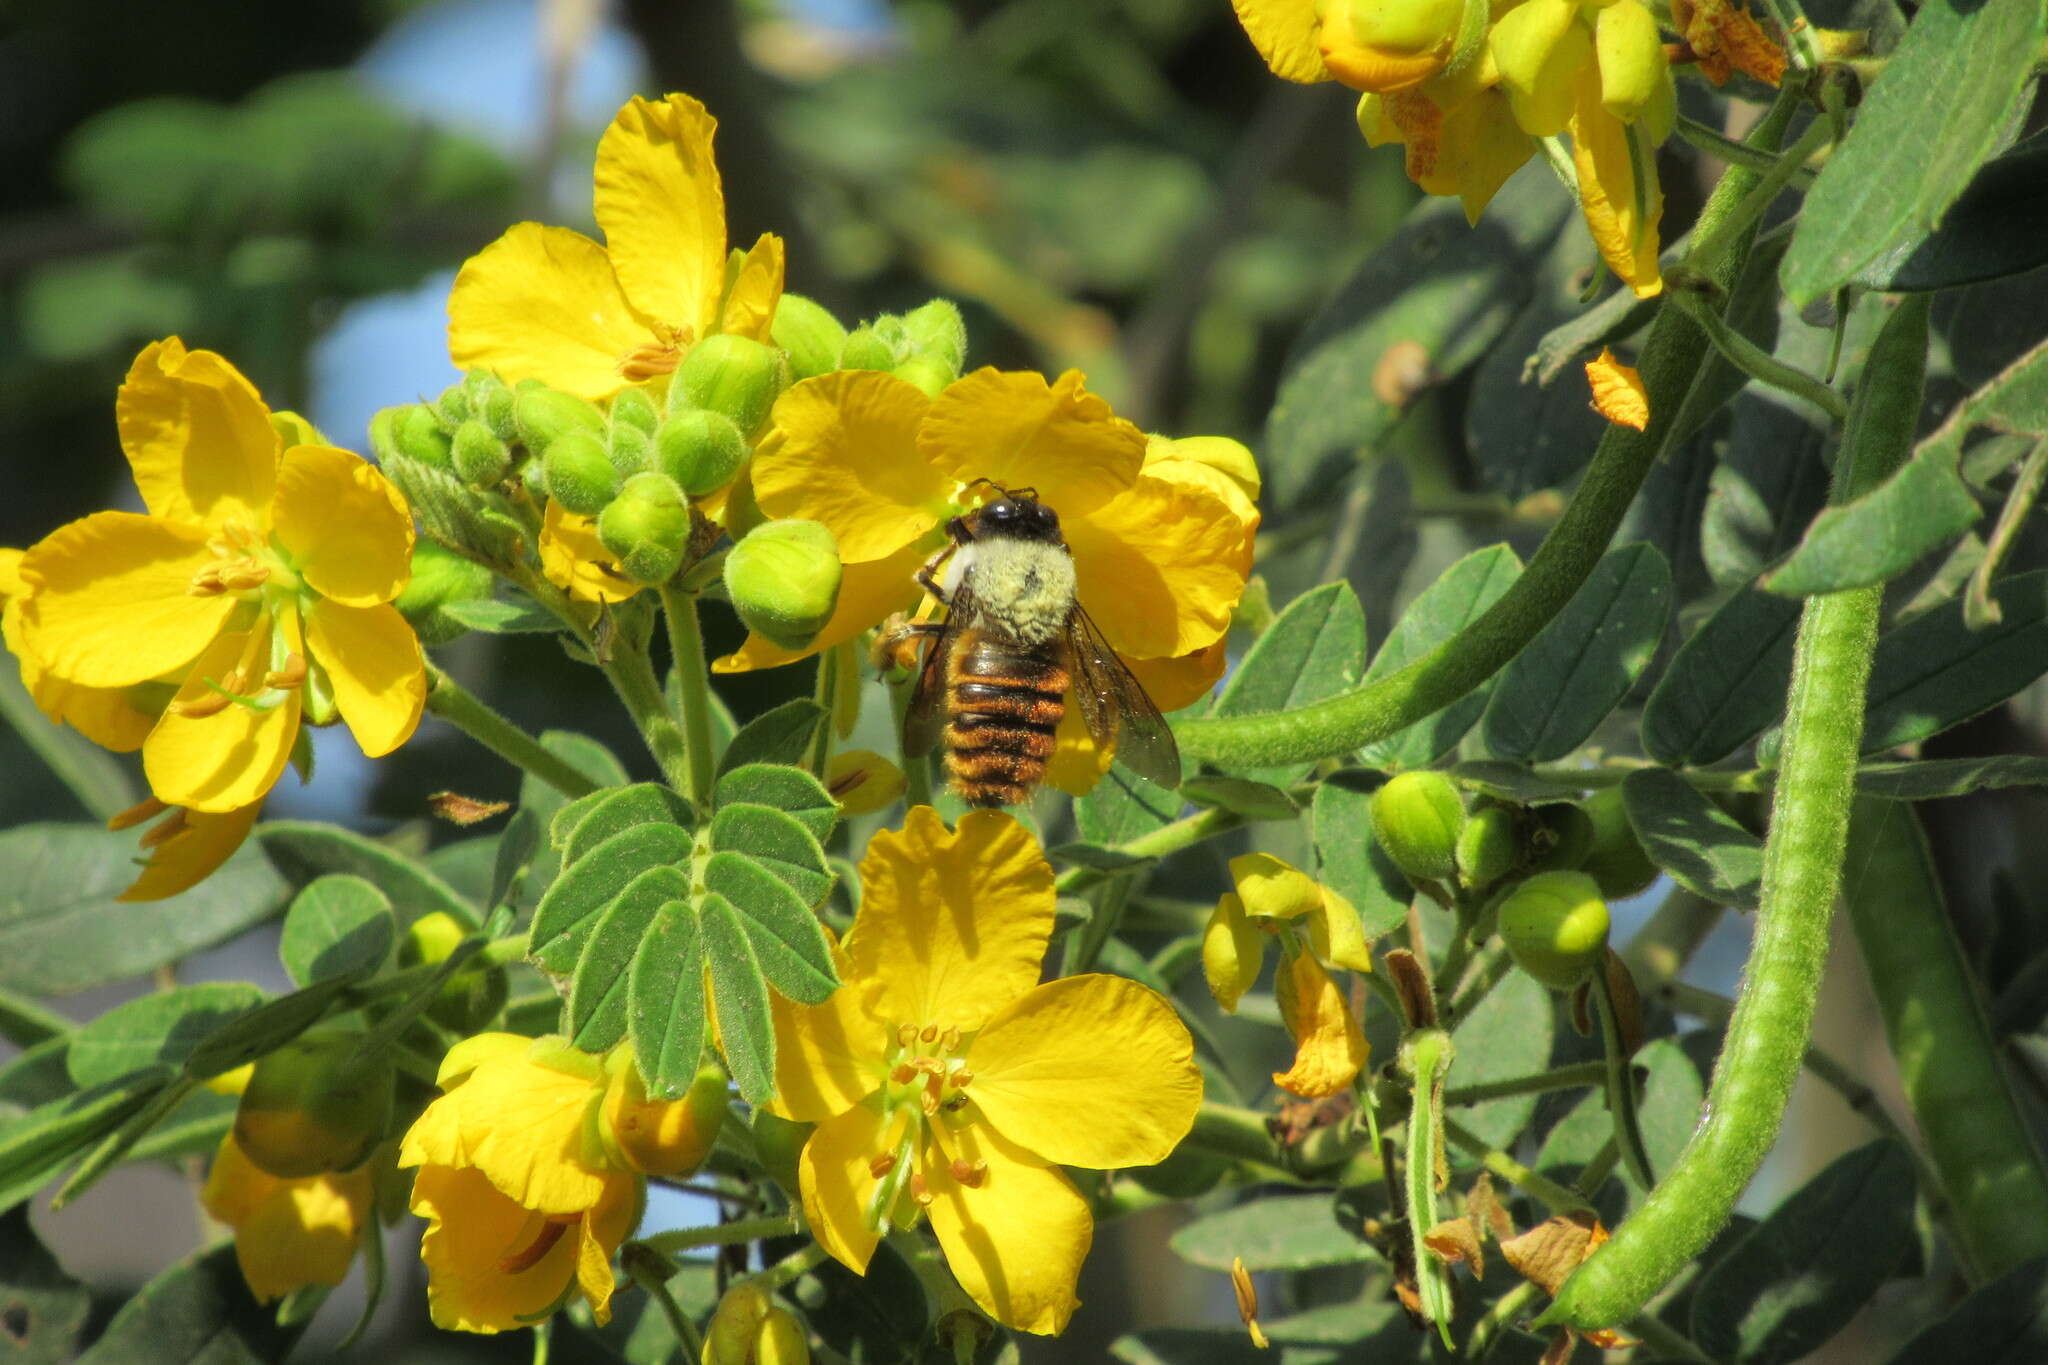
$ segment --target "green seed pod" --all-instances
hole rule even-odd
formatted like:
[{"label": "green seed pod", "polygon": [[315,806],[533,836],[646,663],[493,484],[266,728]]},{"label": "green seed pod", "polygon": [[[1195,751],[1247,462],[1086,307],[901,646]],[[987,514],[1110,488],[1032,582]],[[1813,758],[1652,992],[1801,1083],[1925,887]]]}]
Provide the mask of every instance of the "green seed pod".
[{"label": "green seed pod", "polygon": [[604,416],[593,404],[569,394],[543,388],[521,391],[515,399],[514,420],[520,440],[532,451],[546,451],[562,435],[572,432],[580,432],[601,438],[605,435],[608,425]]},{"label": "green seed pod", "polygon": [[622,477],[627,477],[656,467],[654,440],[648,432],[628,421],[614,421],[608,436],[608,453],[614,467]]},{"label": "green seed pod", "polygon": [[949,372],[949,377],[957,377],[964,364],[967,347],[966,326],[956,303],[946,298],[938,298],[902,316],[902,325],[912,353],[936,361]]},{"label": "green seed pod", "polygon": [[791,365],[782,350],[741,336],[723,334],[706,337],[693,348],[676,372],[672,394],[679,393],[688,407],[714,410],[730,418],[744,438],[751,440],[763,426],[776,399],[790,383]]},{"label": "green seed pod", "polygon": [[463,421],[456,429],[451,445],[451,458],[457,476],[473,486],[491,486],[501,481],[510,470],[511,454],[509,446],[497,437],[484,422],[471,417]]},{"label": "green seed pod", "polygon": [[1468,888],[1479,889],[1491,885],[1513,870],[1520,851],[1514,813],[1504,807],[1489,806],[1472,813],[1460,830],[1456,843],[1456,862],[1461,883]]},{"label": "green seed pod", "polygon": [[778,303],[771,329],[772,341],[788,353],[793,379],[799,380],[827,373],[835,369],[847,335],[846,329],[830,311],[807,297],[785,292]]},{"label": "green seed pod", "polygon": [[392,1110],[393,1077],[388,1059],[355,1060],[362,1035],[353,1032],[333,1031],[304,1034],[258,1060],[241,1097],[234,1126],[236,1143],[261,1170],[285,1180],[350,1169],[361,1163],[385,1137]]},{"label": "green seed pod", "polygon": [[621,569],[632,581],[650,585],[665,581],[679,569],[690,538],[691,516],[688,504],[675,482],[660,472],[640,472],[624,482],[617,495],[598,515],[597,530],[600,541],[620,562]]},{"label": "green seed pod", "polygon": [[897,359],[894,349],[878,335],[872,327],[864,325],[848,333],[840,354],[838,368],[850,370],[888,370],[893,368]]},{"label": "green seed pod", "polygon": [[[507,984],[503,970],[479,967],[458,970],[442,984],[427,1012],[433,1020],[454,1031],[466,1035],[478,1031],[495,1018],[507,999]],[[399,963],[403,967],[434,964],[444,961],[467,934],[463,926],[446,912],[433,912],[412,922],[400,947]]]},{"label": "green seed pod", "polygon": [[1443,775],[1429,770],[1399,773],[1373,794],[1369,808],[1372,831],[1384,850],[1411,881],[1447,882],[1454,874],[1457,842],[1466,817],[1456,787]]},{"label": "green seed pod", "polygon": [[1593,843],[1593,827],[1591,819],[1577,806],[1569,804],[1552,804],[1535,808],[1537,823],[1531,839],[1532,852],[1525,866],[1527,872],[1577,869]]},{"label": "green seed pod", "polygon": [[433,401],[431,405],[443,429],[451,434],[472,415],[471,395],[459,381],[445,388]]},{"label": "green seed pod", "polygon": [[544,472],[548,493],[567,510],[584,515],[593,515],[602,511],[619,493],[623,480],[611,461],[607,445],[598,435],[583,431],[573,431],[560,436],[545,449]]},{"label": "green seed pod", "polygon": [[477,414],[500,440],[510,443],[520,439],[515,415],[516,397],[514,391],[501,385],[491,390],[478,402],[472,404]]},{"label": "green seed pod", "polygon": [[445,470],[452,469],[451,442],[449,435],[441,428],[438,417],[431,408],[423,404],[412,404],[396,409],[385,410],[394,413],[390,430],[393,447],[400,456],[426,466]]},{"label": "green seed pod", "polygon": [[440,645],[465,634],[468,628],[446,616],[442,609],[450,604],[486,599],[492,595],[493,577],[489,570],[421,536],[414,543],[409,581],[393,603],[426,645]]},{"label": "green seed pod", "polygon": [[679,412],[665,420],[655,434],[655,465],[693,497],[706,495],[727,483],[737,474],[748,455],[747,445],[734,423],[721,413],[701,409]]},{"label": "green seed pod", "polygon": [[792,650],[805,648],[830,619],[835,609],[843,570],[833,534],[820,522],[795,519],[766,522],[753,530],[728,553],[723,576],[733,606],[748,627],[778,645]]},{"label": "green seed pod", "polygon": [[642,432],[651,435],[659,424],[660,414],[654,402],[642,388],[628,387],[614,395],[610,404],[610,415],[614,427],[623,422],[639,428]]},{"label": "green seed pod", "polygon": [[890,372],[896,377],[912,384],[931,398],[936,398],[957,376],[939,361],[929,356],[916,355],[895,366]]},{"label": "green seed pod", "polygon": [[1590,843],[1580,862],[1580,869],[1594,877],[1604,895],[1615,900],[1642,892],[1658,877],[1659,869],[1646,855],[1627,817],[1619,787],[1609,787],[1596,792],[1579,807],[1591,825]]},{"label": "green seed pod", "polygon": [[1559,991],[1573,989],[1603,958],[1607,944],[1610,912],[1595,879],[1581,872],[1552,871],[1531,876],[1514,889],[1498,908],[1498,930],[1515,965],[1544,985]]}]

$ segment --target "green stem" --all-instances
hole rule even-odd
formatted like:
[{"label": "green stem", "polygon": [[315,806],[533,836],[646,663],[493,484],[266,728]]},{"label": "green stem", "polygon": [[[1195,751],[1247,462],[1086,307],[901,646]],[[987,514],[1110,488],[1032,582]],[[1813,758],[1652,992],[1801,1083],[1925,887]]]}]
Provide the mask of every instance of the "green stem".
[{"label": "green stem", "polygon": [[[360,1005],[400,994],[411,995],[431,983],[436,984],[451,973],[444,960],[398,971],[364,984],[345,993],[344,999],[350,1005]],[[458,961],[458,967],[467,964],[470,970],[504,965],[524,958],[529,946],[528,935],[521,933],[491,940]],[[458,943],[456,953],[463,951]]]},{"label": "green stem", "polygon": [[[1781,159],[1777,155],[1756,149],[1706,124],[1680,113],[1673,128],[1686,141],[1701,150],[1724,161],[1764,173],[1770,173]],[[1802,188],[1811,184],[1817,173],[1797,166],[1789,177],[1789,182]]]},{"label": "green stem", "polygon": [[1443,1115],[1443,1078],[1453,1061],[1454,1049],[1449,1035],[1435,1028],[1413,1033],[1403,1046],[1403,1061],[1413,1080],[1413,1100],[1407,1126],[1404,1199],[1422,1316],[1436,1325],[1444,1347],[1451,1348],[1450,1328],[1453,1306],[1447,1267],[1425,1244],[1437,1221],[1436,1178],[1441,1161],[1446,1121]]},{"label": "green stem", "polygon": [[[906,781],[905,808],[931,805],[933,800],[930,755],[911,756],[906,750],[899,750],[899,756]],[[910,703],[914,696],[919,674],[913,669],[902,681],[889,683],[896,731],[899,737],[905,734],[905,722]]]},{"label": "green stem", "polygon": [[29,997],[0,988],[0,1037],[20,1048],[27,1048],[44,1041],[69,1034],[75,1026],[72,1022]]},{"label": "green stem", "polygon": [[[668,708],[667,702],[645,649],[633,641],[615,638],[610,656],[601,662],[601,667],[646,742],[670,786],[695,801],[696,780],[689,745]],[[693,699],[701,703],[693,709],[702,715],[701,697]],[[694,629],[694,613],[689,616]]]},{"label": "green stem", "polygon": [[1626,1333],[1641,1342],[1657,1360],[1668,1362],[1688,1362],[1692,1365],[1719,1365],[1714,1359],[1690,1339],[1652,1314],[1645,1313],[1631,1320],[1624,1329]]},{"label": "green stem", "polygon": [[637,1240],[664,1255],[702,1247],[744,1244],[771,1237],[795,1235],[803,1230],[800,1218],[792,1213],[746,1219],[710,1226],[667,1230]]},{"label": "green stem", "polygon": [[1594,1212],[1586,1198],[1544,1176],[1496,1148],[1454,1120],[1445,1117],[1442,1131],[1448,1141],[1480,1162],[1484,1168],[1535,1198],[1553,1213]]},{"label": "green stem", "polygon": [[1463,1349],[1464,1358],[1477,1361],[1485,1359],[1504,1337],[1507,1328],[1527,1311],[1533,1300],[1543,1291],[1535,1282],[1525,1280],[1496,1300],[1469,1330]]},{"label": "green stem", "polygon": [[1816,378],[1773,357],[1728,325],[1709,302],[1687,290],[1673,289],[1671,299],[1703,330],[1722,357],[1751,377],[1812,404],[1838,423],[1846,419],[1848,408],[1842,397]]},{"label": "green stem", "polygon": [[1613,1120],[1615,1142],[1633,1177],[1644,1190],[1656,1184],[1639,1121],[1635,1079],[1624,1044],[1618,1011],[1605,969],[1595,969],[1591,978],[1602,1041],[1607,1103]]},{"label": "green stem", "polygon": [[[1576,786],[1588,790],[1620,785],[1630,773],[1658,765],[1648,760],[1616,759],[1596,766],[1574,766],[1565,764],[1535,765],[1529,771],[1539,781]],[[1689,769],[1680,773],[1696,790],[1738,793],[1751,793],[1767,790],[1775,774],[1773,770],[1720,771]]]},{"label": "green stem", "polygon": [[818,726],[804,757],[803,766],[821,781],[825,780],[831,760],[842,674],[845,670],[844,655],[852,647],[849,641],[819,651],[816,656],[817,670],[814,686],[814,698],[824,712],[824,722]]},{"label": "green stem", "polygon": [[1755,183],[1730,213],[1706,232],[1695,232],[1690,258],[1694,263],[1709,262],[1736,239],[1738,234],[1752,226],[1785,188],[1803,173],[1810,184],[1812,173],[1805,171],[1806,163],[1832,139],[1833,129],[1826,119],[1816,119],[1788,150],[1771,155]]},{"label": "green stem", "polygon": [[664,584],[660,591],[671,644],[673,669],[678,688],[684,746],[685,796],[702,810],[707,807],[711,797],[713,762],[708,664],[699,617],[697,596]]},{"label": "green stem", "polygon": [[1990,593],[1992,582],[2009,549],[2028,522],[2048,472],[2048,439],[2036,443],[2021,466],[1986,545],[1984,556],[1971,576],[1963,600],[1964,620],[1971,630],[1986,629],[2002,620],[2002,610]]},{"label": "green stem", "polygon": [[1444,1099],[1446,1107],[1457,1107],[1488,1102],[1496,1099],[1600,1085],[1607,1078],[1604,1061],[1567,1065],[1531,1075],[1447,1088]]},{"label": "green stem", "polygon": [[[1135,856],[1157,858],[1182,850],[1206,839],[1240,827],[1247,822],[1244,817],[1218,807],[1210,807],[1115,846],[1115,851]],[[1091,867],[1073,867],[1062,873],[1056,881],[1056,890],[1062,894],[1072,894],[1115,874]]]},{"label": "green stem", "polygon": [[457,727],[495,754],[573,798],[595,791],[599,785],[484,703],[435,664],[427,664],[429,686],[425,709]]}]

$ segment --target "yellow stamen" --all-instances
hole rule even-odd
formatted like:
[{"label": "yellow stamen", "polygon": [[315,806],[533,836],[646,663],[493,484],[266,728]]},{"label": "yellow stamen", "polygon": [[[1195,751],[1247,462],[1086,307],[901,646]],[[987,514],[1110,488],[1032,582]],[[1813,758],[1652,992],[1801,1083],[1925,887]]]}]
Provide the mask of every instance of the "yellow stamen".
[{"label": "yellow stamen", "polygon": [[962,1069],[952,1073],[949,1079],[951,1084],[960,1089],[964,1089],[974,1080],[974,1072]]},{"label": "yellow stamen", "polygon": [[887,1176],[895,1167],[897,1163],[896,1155],[889,1153],[883,1153],[871,1159],[868,1165],[869,1172],[873,1178],[879,1180]]},{"label": "yellow stamen", "polygon": [[170,808],[161,800],[151,797],[134,806],[111,817],[106,824],[110,831],[122,831],[156,818]]},{"label": "yellow stamen", "polygon": [[910,1183],[910,1188],[913,1199],[921,1206],[929,1206],[933,1201],[933,1196],[929,1190],[927,1182],[922,1173],[916,1173],[911,1176]]},{"label": "yellow stamen", "polygon": [[1234,1257],[1230,1273],[1238,1311],[1255,1347],[1266,1350],[1270,1344],[1257,1319],[1259,1306],[1256,1289],[1241,1257]]},{"label": "yellow stamen", "polygon": [[898,1085],[906,1084],[913,1080],[918,1073],[915,1067],[908,1063],[900,1063],[889,1072],[891,1082]]},{"label": "yellow stamen", "polygon": [[283,666],[266,674],[265,683],[268,688],[294,688],[303,684],[307,676],[308,666],[304,657],[295,651],[287,653]]},{"label": "yellow stamen", "polygon": [[173,808],[170,816],[152,827],[141,836],[139,843],[143,850],[154,850],[186,831],[188,823],[188,812],[183,808]]}]

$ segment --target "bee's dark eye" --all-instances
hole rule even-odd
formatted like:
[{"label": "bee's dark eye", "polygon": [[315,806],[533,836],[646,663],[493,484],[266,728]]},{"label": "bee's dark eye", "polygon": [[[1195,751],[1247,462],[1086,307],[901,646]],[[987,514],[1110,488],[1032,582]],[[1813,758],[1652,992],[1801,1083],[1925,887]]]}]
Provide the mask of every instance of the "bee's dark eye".
[{"label": "bee's dark eye", "polygon": [[994,521],[1006,522],[1015,518],[1018,510],[1017,505],[1008,498],[996,500],[988,504],[982,509],[983,515]]}]

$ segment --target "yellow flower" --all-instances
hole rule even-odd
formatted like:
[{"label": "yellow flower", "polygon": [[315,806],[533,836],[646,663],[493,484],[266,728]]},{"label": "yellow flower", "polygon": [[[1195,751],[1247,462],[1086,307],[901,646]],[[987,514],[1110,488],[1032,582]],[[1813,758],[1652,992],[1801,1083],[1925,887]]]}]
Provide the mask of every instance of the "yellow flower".
[{"label": "yellow flower", "polygon": [[[250,383],[223,358],[171,339],[144,348],[117,398],[118,430],[148,513],[101,512],[64,526],[27,551],[17,567],[24,593],[15,625],[21,658],[40,672],[37,685],[128,692],[128,705],[146,712],[150,693],[171,695],[139,744],[149,785],[160,802],[218,816],[247,810],[275,784],[299,737],[301,719],[346,721],[366,755],[385,755],[413,734],[425,697],[424,667],[417,638],[390,603],[406,582],[413,536],[409,510],[381,474],[354,454],[322,444],[305,423],[267,409]],[[68,692],[54,702],[63,717],[85,726],[88,706],[112,706],[108,698]]]},{"label": "yellow flower", "polygon": [[1237,17],[1270,69],[1283,78],[1306,84],[1334,79],[1360,91],[1388,93],[1409,89],[1446,69],[1453,62],[1464,0],[1232,0]]},{"label": "yellow flower", "polygon": [[531,377],[587,399],[606,397],[625,386],[670,374],[695,342],[719,330],[766,341],[784,279],[783,244],[765,233],[743,257],[729,264],[722,184],[711,150],[716,121],[688,95],[672,94],[658,102],[636,97],[623,107],[601,139],[596,154],[594,212],[605,246],[569,229],[529,222],[518,224],[462,266],[449,299],[449,351],[457,367],[492,369],[509,383]]},{"label": "yellow flower", "polygon": [[1369,93],[1361,97],[1356,117],[1369,146],[1404,144],[1408,177],[1428,194],[1459,197],[1469,223],[1475,224],[1495,193],[1534,152],[1534,141],[1516,122],[1507,93],[1501,89],[1498,71],[1488,54],[1484,54],[1458,77],[1438,76],[1416,88],[1383,95]]},{"label": "yellow flower", "polygon": [[845,567],[835,614],[804,651],[786,650],[755,634],[715,666],[723,672],[783,664],[842,642],[921,600],[914,573],[944,540],[943,523],[989,493],[974,480],[1032,490],[1057,513],[1075,561],[1079,601],[1127,662],[1158,661],[1143,679],[1162,709],[1188,704],[1214,680],[1220,659],[1203,652],[1222,639],[1245,583],[1258,516],[1246,478],[1249,456],[1235,462],[1226,449],[1195,442],[1152,441],[1088,390],[1073,370],[1050,383],[1040,374],[984,368],[962,377],[932,399],[911,384],[879,371],[843,371],[800,382],[783,395],[750,469],[754,495],[767,516],[818,520],[834,533]]},{"label": "yellow flower", "polygon": [[418,1167],[410,1207],[430,1221],[421,1246],[429,1274],[429,1307],[437,1326],[489,1334],[528,1325],[580,1290],[601,1324],[608,1320],[615,1281],[611,1260],[639,1219],[644,1189],[642,1176],[609,1162],[585,1117],[604,1097],[605,1081],[599,1060],[572,1054],[574,1072],[543,1064],[561,1055],[560,1041],[491,1032],[468,1039],[448,1051],[437,1080],[443,1091],[404,1135],[398,1165]]},{"label": "yellow flower", "polygon": [[1673,25],[1683,34],[1701,72],[1717,86],[1724,83],[1738,70],[1774,87],[1781,83],[1786,65],[1784,52],[1746,8],[1736,8],[1727,0],[1675,0],[1671,6]]},{"label": "yellow flower", "polygon": [[262,1171],[244,1155],[231,1134],[223,1137],[201,1197],[207,1213],[233,1230],[237,1261],[253,1296],[265,1304],[308,1285],[338,1285],[346,1277],[364,1231],[373,1225],[374,1185],[371,1162],[350,1171],[284,1180]]},{"label": "yellow flower", "polygon": [[1109,1168],[1156,1164],[1189,1130],[1202,1093],[1189,1032],[1163,997],[1125,978],[1091,974],[1037,984],[1054,917],[1053,874],[1032,837],[1006,813],[975,810],[950,833],[930,807],[916,807],[901,831],[875,834],[861,866],[862,907],[841,951],[845,986],[819,1007],[801,1007],[776,997],[778,1115],[819,1125],[802,1152],[799,1184],[812,1231],[830,1255],[863,1272],[885,1224],[928,1216],[957,1280],[982,1308],[1013,1329],[1056,1334],[1077,1304],[1074,1287],[1093,1232],[1088,1205],[1058,1165]]},{"label": "yellow flower", "polygon": [[215,813],[168,806],[153,797],[111,818],[108,828],[121,831],[152,820],[158,821],[141,836],[140,846],[147,856],[138,879],[115,899],[125,902],[143,902],[164,899],[191,888],[222,865],[242,844],[261,810],[261,800],[224,812]]}]

